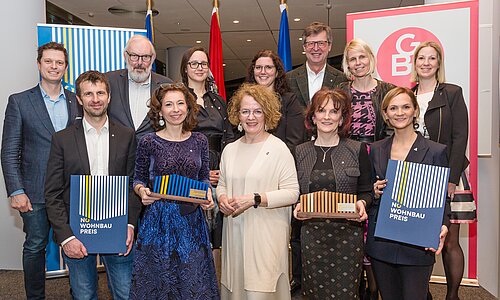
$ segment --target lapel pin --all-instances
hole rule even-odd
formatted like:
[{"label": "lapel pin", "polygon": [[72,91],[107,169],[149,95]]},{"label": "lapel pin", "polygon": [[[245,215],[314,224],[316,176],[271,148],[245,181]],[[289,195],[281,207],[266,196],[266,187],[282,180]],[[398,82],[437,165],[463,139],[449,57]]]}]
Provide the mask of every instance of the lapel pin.
[{"label": "lapel pin", "polygon": [[414,149],[414,151],[417,151],[418,150],[416,146]]}]

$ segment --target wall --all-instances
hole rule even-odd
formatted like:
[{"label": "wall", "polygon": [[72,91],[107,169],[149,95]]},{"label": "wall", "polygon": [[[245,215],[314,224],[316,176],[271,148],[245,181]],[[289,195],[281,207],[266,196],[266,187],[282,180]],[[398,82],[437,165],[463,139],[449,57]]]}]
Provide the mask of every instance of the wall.
[{"label": "wall", "polygon": [[[45,22],[45,1],[35,0],[17,0],[14,6],[5,6],[0,11],[0,34],[3,38],[3,45],[0,49],[0,56],[2,60],[2,66],[4,71],[0,73],[0,127],[3,132],[3,122],[8,96],[13,93],[25,90],[34,86],[38,80],[38,72],[36,64],[36,53],[37,47],[36,24]],[[6,195],[3,177],[0,174],[0,240],[2,244],[0,260],[0,269],[22,269],[22,244],[24,237],[22,230],[22,221],[18,212],[10,208],[10,201]]]}]

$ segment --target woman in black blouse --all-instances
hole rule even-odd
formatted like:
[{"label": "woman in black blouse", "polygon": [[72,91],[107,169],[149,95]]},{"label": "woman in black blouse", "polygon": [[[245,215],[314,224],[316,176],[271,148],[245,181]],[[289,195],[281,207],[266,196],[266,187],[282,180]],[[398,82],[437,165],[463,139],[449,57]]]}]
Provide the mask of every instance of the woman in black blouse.
[{"label": "woman in black blouse", "polygon": [[246,82],[259,84],[265,86],[270,90],[278,94],[281,104],[281,112],[282,116],[276,129],[272,133],[283,141],[292,150],[299,144],[304,141],[304,113],[294,93],[290,92],[286,78],[286,73],[284,69],[282,61],[276,53],[270,50],[260,50],[254,57],[248,68]]},{"label": "woman in black blouse", "polygon": [[[190,91],[196,99],[199,110],[197,117],[198,124],[194,131],[203,133],[207,138],[209,143],[210,163],[210,183],[216,187],[219,179],[219,166],[221,153],[225,145],[234,139],[232,127],[228,120],[226,103],[218,94],[214,85],[209,78],[209,60],[208,55],[202,47],[192,47],[185,52],[181,60],[180,71],[183,84],[188,87]],[[219,213],[215,216],[208,216],[210,227],[210,240],[214,249],[218,249],[221,247],[222,225],[222,214]]]},{"label": "woman in black blouse", "polygon": [[[328,191],[358,195],[355,207],[359,215],[359,220],[331,219],[304,219],[301,235],[302,239],[302,292],[311,299],[330,299],[333,295],[340,299],[359,299],[358,288],[362,272],[362,264],[364,252],[363,231],[363,221],[367,220],[366,207],[372,200],[371,164],[365,145],[360,142],[348,139],[351,117],[351,105],[347,94],[339,89],[332,90],[324,87],[314,95],[306,113],[306,126],[313,131],[316,139],[297,146],[295,158],[301,195],[318,191]],[[301,207],[299,203],[294,212],[295,218]]]}]

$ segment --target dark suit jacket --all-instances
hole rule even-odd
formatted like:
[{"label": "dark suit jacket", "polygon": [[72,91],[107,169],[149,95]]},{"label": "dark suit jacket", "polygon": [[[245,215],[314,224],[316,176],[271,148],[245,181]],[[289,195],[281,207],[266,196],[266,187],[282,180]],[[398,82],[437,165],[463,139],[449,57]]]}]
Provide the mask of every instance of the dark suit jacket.
[{"label": "dark suit jacket", "polygon": [[[308,82],[306,65],[304,63],[303,65],[287,73],[286,75],[289,86],[292,92],[296,94],[298,102],[305,108],[310,103],[310,99],[308,87]],[[331,89],[335,88],[341,83],[348,80],[342,72],[327,64],[326,67],[322,87],[327,87]]]},{"label": "dark suit jacket", "polygon": [[[56,242],[59,244],[73,234],[69,224],[70,198],[70,175],[90,175],[90,168],[87,149],[82,121],[80,121],[62,131],[56,133],[53,137],[47,169],[47,178],[45,184],[46,207],[49,220],[53,228]],[[109,175],[130,176],[128,223],[136,226],[141,207],[141,203],[132,189],[135,161],[136,140],[134,131],[111,121],[109,121],[109,154],[108,169]]]},{"label": "dark suit jacket", "polygon": [[[432,265],[435,261],[435,257],[434,253],[430,251],[426,251],[421,247],[408,245],[393,241],[374,237],[374,233],[377,222],[377,218],[380,199],[375,199],[368,215],[369,225],[366,246],[366,250],[369,256],[382,261],[390,263],[406,265]],[[419,134],[411,149],[405,161],[420,163],[439,166],[448,166],[446,150],[446,146],[426,139]],[[375,175],[382,179],[385,178],[386,171],[393,141],[393,136],[371,144],[370,155],[373,165]],[[443,219],[443,224],[449,226],[449,203],[447,202]]]},{"label": "dark suit jacket", "polygon": [[[55,131],[42,96],[39,85],[20,93],[14,94],[9,97],[5,115],[3,130],[1,154],[1,160],[7,192],[9,196],[15,191],[23,188],[32,203],[45,203],[44,186],[47,162],[49,158],[50,145],[52,135]],[[76,118],[81,117],[81,108],[78,104],[74,93],[65,90],[68,112],[68,125],[72,123]]]},{"label": "dark suit jacket", "polygon": [[[459,86],[445,83],[439,83],[430,102],[424,116],[424,121],[431,140],[443,144],[447,145],[449,164],[451,169],[449,181],[453,183],[458,184],[462,172],[468,166],[469,162],[465,154],[468,142],[468,114],[462,90]],[[414,87],[414,91],[418,89],[418,85]]]},{"label": "dark suit jacket", "polygon": [[303,107],[299,103],[294,93],[288,92],[280,95],[281,105],[281,113],[282,115],[277,127],[273,131],[272,133],[283,141],[292,152],[294,147],[304,142],[304,137],[305,127],[304,122],[305,116]]},{"label": "dark suit jacket", "polygon": [[[112,121],[113,120],[127,127],[135,129],[130,109],[129,98],[129,86],[128,73],[127,69],[116,70],[105,74],[110,84],[110,88],[111,100],[108,109],[108,115]],[[163,83],[170,83],[172,80],[164,76],[151,72],[151,95]],[[136,136],[138,141],[145,134],[154,131],[151,125],[149,117],[146,116],[142,123],[136,131]]]}]

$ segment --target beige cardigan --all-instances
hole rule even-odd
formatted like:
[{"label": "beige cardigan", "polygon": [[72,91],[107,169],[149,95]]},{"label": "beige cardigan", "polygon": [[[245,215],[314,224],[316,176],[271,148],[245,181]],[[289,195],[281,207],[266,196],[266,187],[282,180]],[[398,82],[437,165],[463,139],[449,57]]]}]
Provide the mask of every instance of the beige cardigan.
[{"label": "beige cardigan", "polygon": [[[232,234],[233,216],[225,217],[223,225],[222,252],[222,266],[221,283],[232,292],[231,271],[230,264],[235,263],[242,263],[245,275],[244,288],[249,291],[274,292],[280,275],[284,274],[288,277],[288,248],[290,231],[291,205],[297,201],[299,193],[299,188],[294,160],[287,146],[279,139],[271,134],[263,145],[252,166],[248,171],[249,178],[261,178],[257,181],[251,180],[245,182],[245,190],[238,195],[250,194],[256,192],[261,194],[265,193],[268,201],[268,207],[250,208],[235,218],[243,218],[244,236],[239,240],[232,240]],[[217,189],[217,196],[225,194],[229,197],[233,197],[232,180],[232,174],[238,166],[236,159],[238,151],[238,146],[242,143],[241,139],[226,146],[222,154],[221,160],[220,177]],[[243,261],[236,262],[231,257],[234,242],[243,242]]]}]

